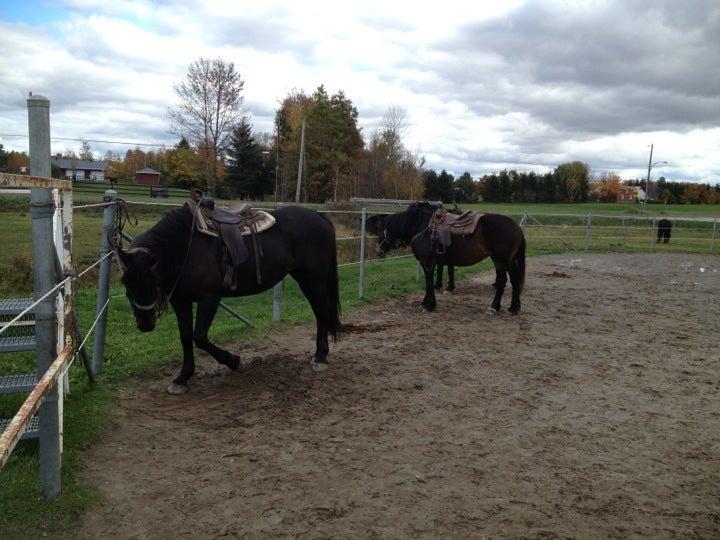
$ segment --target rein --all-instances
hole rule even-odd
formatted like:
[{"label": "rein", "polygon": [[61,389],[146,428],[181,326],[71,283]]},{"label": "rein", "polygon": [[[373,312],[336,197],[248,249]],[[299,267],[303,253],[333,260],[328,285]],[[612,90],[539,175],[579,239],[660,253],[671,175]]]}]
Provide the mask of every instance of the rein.
[{"label": "rein", "polygon": [[[197,215],[196,210],[192,209],[188,204],[188,207],[192,214],[192,221],[191,223],[189,237],[187,250],[181,267],[176,279],[167,297],[168,302],[171,299],[181,278],[188,261],[191,249],[194,230],[196,223],[196,217]],[[200,193],[200,197],[198,201],[198,207],[201,203],[204,198],[204,194]]]}]

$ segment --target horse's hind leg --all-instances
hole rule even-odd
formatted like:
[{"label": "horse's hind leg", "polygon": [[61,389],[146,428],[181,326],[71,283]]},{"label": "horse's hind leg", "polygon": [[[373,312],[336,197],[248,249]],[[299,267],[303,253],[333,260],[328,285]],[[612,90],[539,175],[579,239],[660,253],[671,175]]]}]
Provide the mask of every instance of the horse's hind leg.
[{"label": "horse's hind leg", "polygon": [[512,288],[512,296],[511,303],[509,310],[511,313],[517,315],[521,309],[520,292],[521,287],[520,282],[520,273],[514,261],[512,262],[508,271]]},{"label": "horse's hind leg", "polygon": [[227,366],[231,369],[237,370],[239,366],[239,358],[225,350],[218,347],[209,341],[207,334],[218,308],[220,302],[220,298],[211,298],[198,301],[195,326],[193,337],[195,345],[208,353],[215,358],[218,362]]},{"label": "horse's hind leg", "polygon": [[[438,264],[437,267],[436,274],[435,289],[438,290],[442,289],[443,271],[443,265]],[[449,272],[449,267],[448,270]]]},{"label": "horse's hind leg", "polygon": [[451,291],[450,292],[454,291],[455,287],[455,274],[454,272],[455,268],[452,264],[447,266],[448,274],[448,282],[447,291]]},{"label": "horse's hind leg", "polygon": [[430,312],[436,310],[436,299],[434,290],[433,285],[433,272],[434,268],[432,266],[429,270],[425,269],[424,270],[426,281],[426,291],[425,296],[422,302],[423,309]]},{"label": "horse's hind leg", "polygon": [[501,301],[507,281],[507,271],[504,265],[501,265],[498,261],[494,261],[496,270],[495,293],[493,301],[490,310],[495,313],[499,312],[501,307]]},{"label": "horse's hind leg", "polygon": [[298,283],[303,293],[310,304],[316,319],[317,328],[316,337],[316,350],[311,363],[312,366],[315,371],[322,371],[328,367],[327,358],[329,352],[328,337],[329,328],[327,318],[329,311],[327,289],[324,282],[317,281],[313,282],[304,275],[298,272],[293,272],[291,275]]}]

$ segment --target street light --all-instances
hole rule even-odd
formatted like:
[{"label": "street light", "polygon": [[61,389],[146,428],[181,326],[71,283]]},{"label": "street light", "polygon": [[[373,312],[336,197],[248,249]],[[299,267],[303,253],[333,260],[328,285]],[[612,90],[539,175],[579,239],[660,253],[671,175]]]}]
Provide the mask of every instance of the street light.
[{"label": "street light", "polygon": [[648,169],[646,182],[645,189],[645,196],[643,200],[643,211],[647,210],[646,209],[647,201],[649,197],[650,187],[650,176],[652,168],[656,165],[661,164],[668,164],[668,161],[657,161],[653,162],[652,159],[654,145],[651,143],[650,155],[648,165]]}]

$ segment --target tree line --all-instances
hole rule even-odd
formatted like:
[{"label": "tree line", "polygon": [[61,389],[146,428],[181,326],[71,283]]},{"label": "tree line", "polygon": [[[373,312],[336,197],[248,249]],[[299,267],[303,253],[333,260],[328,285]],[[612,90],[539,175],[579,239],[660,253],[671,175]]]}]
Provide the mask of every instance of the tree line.
[{"label": "tree line", "polygon": [[587,164],[577,161],[561,164],[552,172],[542,174],[503,170],[497,173],[483,175],[476,182],[467,171],[456,179],[444,169],[439,174],[432,170],[424,172],[425,198],[432,200],[440,200],[461,203],[481,201],[505,203],[514,202],[534,203],[575,202],[584,202],[588,201],[589,183],[589,169]]}]

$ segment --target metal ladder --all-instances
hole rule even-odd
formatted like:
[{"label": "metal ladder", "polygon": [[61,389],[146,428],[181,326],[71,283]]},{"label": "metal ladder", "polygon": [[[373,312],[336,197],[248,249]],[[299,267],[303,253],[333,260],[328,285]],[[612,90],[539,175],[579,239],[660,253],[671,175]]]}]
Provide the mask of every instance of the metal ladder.
[{"label": "metal ladder", "polygon": [[[0,395],[4,394],[27,393],[31,392],[37,383],[37,373],[25,373],[0,376]],[[36,345],[35,331],[31,334],[25,331],[22,336],[0,336],[0,353],[15,352],[34,350]],[[6,320],[16,316],[33,303],[33,298],[20,298],[18,299],[0,299],[0,319]],[[38,417],[34,415],[21,439],[37,438],[39,433],[39,424]],[[18,321],[17,326],[26,328],[32,326],[34,330],[34,319],[31,311],[23,320]],[[0,419],[0,434],[4,431],[11,419]]]}]

